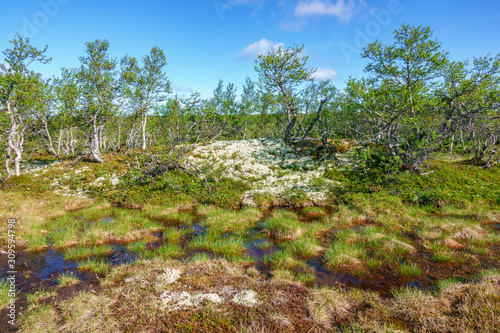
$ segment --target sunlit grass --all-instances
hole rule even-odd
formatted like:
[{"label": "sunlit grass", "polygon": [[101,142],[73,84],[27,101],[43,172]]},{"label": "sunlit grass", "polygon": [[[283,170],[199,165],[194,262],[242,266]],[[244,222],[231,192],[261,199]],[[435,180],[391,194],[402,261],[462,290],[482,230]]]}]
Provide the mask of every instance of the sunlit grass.
[{"label": "sunlit grass", "polygon": [[56,278],[56,282],[57,282],[59,287],[63,287],[75,284],[80,282],[80,279],[72,273],[67,274],[65,273],[60,275]]},{"label": "sunlit grass", "polygon": [[30,232],[25,236],[26,242],[26,248],[29,250],[34,251],[38,251],[46,249],[48,246],[47,231],[43,229],[38,229],[38,228],[34,230],[30,230]]},{"label": "sunlit grass", "polygon": [[234,233],[240,235],[246,233],[248,229],[255,227],[260,218],[261,214],[260,210],[252,207],[248,207],[239,211],[229,210],[216,208],[218,209],[207,210],[208,215],[200,224],[209,229],[213,232],[221,233]]},{"label": "sunlit grass", "polygon": [[[9,296],[10,290],[10,286],[11,286],[9,282],[3,278],[1,279],[0,280],[0,309],[9,304],[11,299],[13,299]],[[17,295],[17,290],[16,293]]]},{"label": "sunlit grass", "polygon": [[301,213],[304,217],[309,219],[320,220],[326,217],[327,216],[327,212],[324,208],[320,207],[307,207],[301,211]]},{"label": "sunlit grass", "polygon": [[112,246],[108,245],[103,245],[99,246],[78,246],[67,249],[63,257],[67,260],[77,260],[86,258],[91,257],[102,257],[110,255],[114,250]]},{"label": "sunlit grass", "polygon": [[80,226],[76,223],[69,222],[65,225],[63,221],[60,222],[60,227],[56,229],[52,232],[50,236],[52,240],[55,247],[59,247],[61,248],[69,246],[76,245],[79,241]]},{"label": "sunlit grass", "polygon": [[56,289],[48,290],[43,289],[45,288],[40,288],[40,289],[34,292],[29,293],[25,295],[27,301],[30,307],[36,307],[38,302],[48,297],[54,296],[58,294]]},{"label": "sunlit grass", "polygon": [[196,263],[203,262],[207,262],[211,260],[210,256],[205,252],[200,252],[196,253],[190,257],[189,261]]},{"label": "sunlit grass", "polygon": [[452,262],[454,259],[454,251],[448,248],[444,243],[437,241],[432,241],[434,242],[429,242],[427,245],[429,249],[432,253],[432,257],[434,261],[439,262]]},{"label": "sunlit grass", "polygon": [[143,240],[141,240],[139,241],[130,243],[124,246],[127,248],[128,252],[129,251],[133,253],[140,253],[146,251],[147,242]]},{"label": "sunlit grass", "polygon": [[271,254],[265,255],[262,261],[272,269],[273,278],[286,280],[304,282],[302,283],[313,282],[315,279],[314,268],[306,263],[304,260],[299,259],[289,250],[281,250]]},{"label": "sunlit grass", "polygon": [[366,255],[365,251],[363,247],[355,244],[351,244],[343,242],[334,242],[330,247],[325,253],[324,256],[325,261],[331,266],[336,268],[342,265],[353,264],[361,264]]},{"label": "sunlit grass", "polygon": [[270,218],[265,221],[265,228],[271,236],[276,239],[281,241],[290,240],[294,240],[299,237],[304,233],[305,228],[297,217],[295,213],[286,211],[278,211]]},{"label": "sunlit grass", "polygon": [[283,249],[288,250],[292,252],[296,255],[306,257],[313,257],[317,256],[324,250],[319,244],[317,240],[313,238],[301,237],[293,241],[287,242],[282,243],[281,246]]},{"label": "sunlit grass", "polygon": [[422,271],[418,266],[410,264],[403,264],[399,266],[398,266],[396,270],[398,272],[403,275],[414,277],[420,276],[422,273]]},{"label": "sunlit grass", "polygon": [[194,219],[194,216],[190,213],[182,212],[176,212],[165,215],[162,217],[166,220],[170,220],[179,224],[187,224],[191,223]]},{"label": "sunlit grass", "polygon": [[166,242],[173,243],[178,243],[189,233],[189,229],[179,229],[170,227],[170,228],[165,229],[163,233],[163,236]]},{"label": "sunlit grass", "polygon": [[57,332],[56,316],[57,318],[56,312],[50,304],[45,304],[36,307],[28,312],[28,313],[20,317],[19,321],[20,327],[22,332],[33,332],[42,333]]},{"label": "sunlit grass", "polygon": [[152,255],[156,257],[159,257],[163,259],[169,259],[178,258],[184,255],[184,250],[179,245],[168,243],[167,243],[153,251]]},{"label": "sunlit grass", "polygon": [[210,231],[209,233],[201,237],[196,238],[195,240],[191,242],[191,246],[194,248],[212,252],[215,254],[229,257],[238,255],[244,252],[244,242],[242,238],[235,236],[221,237],[215,237]]},{"label": "sunlit grass", "polygon": [[104,260],[97,260],[87,259],[82,261],[78,262],[78,267],[80,270],[94,273],[99,274],[106,274],[112,266],[109,263]]}]

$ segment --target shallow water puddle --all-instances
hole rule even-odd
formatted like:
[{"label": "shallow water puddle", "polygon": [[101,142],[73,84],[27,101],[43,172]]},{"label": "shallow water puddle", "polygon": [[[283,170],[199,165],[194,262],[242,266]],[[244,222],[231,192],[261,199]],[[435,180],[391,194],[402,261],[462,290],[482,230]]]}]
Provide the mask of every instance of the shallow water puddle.
[{"label": "shallow water puddle", "polygon": [[272,246],[262,248],[260,245],[265,242],[267,242],[270,240],[266,237],[265,237],[253,241],[249,243],[245,244],[245,253],[249,256],[257,260],[259,260],[263,258],[266,254],[271,254],[279,250],[279,247],[273,244]]},{"label": "shallow water puddle", "polygon": [[164,245],[165,241],[163,232],[158,232],[154,235],[156,239],[156,240],[147,244],[146,248],[149,250],[154,250]]},{"label": "shallow water puddle", "polygon": [[199,222],[194,222],[191,224],[191,228],[193,232],[193,237],[196,237],[205,235],[208,229],[202,226],[201,226]]},{"label": "shallow water puddle", "polygon": [[[18,256],[15,270],[18,272],[28,272],[41,278],[42,279],[54,278],[63,273],[73,273],[76,275],[80,275],[79,278],[84,278],[84,274],[78,274],[77,270],[78,264],[75,262],[65,260],[62,252],[50,248],[46,251],[37,253],[23,252]],[[2,270],[0,274],[2,276],[6,274],[7,270]]]},{"label": "shallow water puddle", "polygon": [[315,270],[315,281],[308,285],[325,286],[331,287],[341,285],[347,287],[352,287],[360,289],[367,289],[379,292],[383,296],[390,296],[394,288],[409,287],[426,290],[434,288],[433,283],[427,278],[423,276],[419,277],[398,276],[388,269],[378,269],[359,276],[346,272],[339,271],[333,272],[324,267],[318,259],[308,260],[308,264],[312,266]]},{"label": "shallow water puddle", "polygon": [[132,263],[133,262],[137,260],[138,256],[137,254],[132,253],[124,247],[119,245],[115,246],[115,250],[111,255],[106,258],[106,261],[112,265],[113,266]]},{"label": "shallow water puddle", "polygon": [[[76,277],[81,281],[86,281],[90,274],[83,273],[79,271],[77,262],[68,261],[64,259],[63,253],[54,249],[50,248],[43,252],[36,253],[24,252],[19,253],[16,260],[17,264],[15,268],[16,274],[16,286],[21,293],[26,293],[41,287],[50,287],[57,284],[55,280],[62,274],[70,274]],[[0,271],[0,278],[5,278],[9,276],[7,268]]]},{"label": "shallow water puddle", "polygon": [[[23,292],[27,292],[40,286],[52,286],[57,284],[56,280],[60,275],[65,274],[73,275],[81,281],[85,281],[90,277],[95,278],[95,274],[81,271],[78,267],[79,261],[86,260],[65,260],[63,252],[52,248],[39,252],[20,252],[16,260],[17,263],[15,267],[17,287]],[[131,263],[139,257],[132,253],[122,246],[115,244],[113,252],[109,255],[104,257],[105,261],[113,266]],[[0,272],[0,278],[8,278],[10,269],[2,269]]]}]

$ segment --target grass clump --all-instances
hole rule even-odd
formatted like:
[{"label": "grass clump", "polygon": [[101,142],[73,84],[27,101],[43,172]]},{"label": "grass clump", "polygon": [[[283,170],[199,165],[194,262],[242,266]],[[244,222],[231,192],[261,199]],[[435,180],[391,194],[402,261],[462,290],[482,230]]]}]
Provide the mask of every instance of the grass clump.
[{"label": "grass clump", "polygon": [[92,257],[104,257],[110,255],[114,250],[112,246],[108,245],[103,245],[99,246],[78,246],[71,248],[67,249],[63,257],[67,260],[78,260],[87,258]]},{"label": "grass clump", "polygon": [[80,279],[72,273],[66,273],[59,275],[56,279],[56,281],[59,287],[63,287],[79,283],[80,281]]},{"label": "grass clump", "polygon": [[27,300],[30,307],[36,307],[39,302],[44,299],[48,297],[55,296],[57,295],[57,290],[55,289],[50,290],[46,290],[42,288],[38,289],[40,290],[30,293],[26,294],[26,300]]},{"label": "grass clump", "polygon": [[29,310],[29,312],[24,314],[19,320],[20,331],[30,333],[50,333],[58,331],[58,326],[56,322],[57,315],[55,309],[49,304],[44,304],[46,305],[41,305]]},{"label": "grass clump", "polygon": [[170,259],[179,258],[184,255],[184,250],[179,245],[170,243],[167,243],[162,246],[161,246],[152,252],[153,257],[157,257],[167,260],[165,259]]},{"label": "grass clump", "polygon": [[454,251],[449,249],[444,243],[437,241],[432,241],[434,242],[429,242],[427,245],[430,250],[431,250],[432,254],[432,259],[436,262],[451,262],[455,259]]},{"label": "grass clump", "polygon": [[268,232],[270,236],[280,241],[290,241],[294,240],[299,237],[304,233],[304,228],[295,213],[287,211],[282,210],[277,212],[270,218],[265,221],[265,228]]},{"label": "grass clump", "polygon": [[247,230],[253,228],[259,220],[261,216],[261,211],[253,207],[248,207],[239,211],[220,209],[214,209],[208,212],[206,219],[202,223],[202,225],[208,228],[213,232],[221,233],[234,233],[240,235],[246,233]]},{"label": "grass clump", "polygon": [[313,220],[320,220],[326,217],[327,216],[327,212],[324,208],[320,207],[307,207],[302,210],[301,213],[305,218]]},{"label": "grass clump", "polygon": [[240,237],[234,236],[230,236],[221,238],[213,234],[211,230],[209,233],[201,237],[197,238],[191,242],[191,246],[196,249],[200,249],[211,252],[217,255],[226,256],[228,257],[235,256],[242,254],[244,250],[244,241]]},{"label": "grass clump", "polygon": [[205,252],[197,252],[190,257],[189,261],[196,263],[199,263],[208,262],[212,260],[210,256]]},{"label": "grass clump", "polygon": [[147,250],[147,242],[143,240],[141,240],[139,241],[130,243],[126,245],[125,246],[127,250],[133,253],[139,253],[143,252]]},{"label": "grass clump", "polygon": [[281,247],[294,253],[295,255],[303,257],[313,257],[318,256],[321,252],[325,250],[324,248],[319,245],[317,240],[313,238],[305,237],[301,237],[296,240],[282,243]]},{"label": "grass clump", "polygon": [[162,217],[165,221],[169,221],[174,224],[188,224],[192,222],[194,218],[192,214],[191,213],[183,212],[175,212],[169,214]]},{"label": "grass clump", "polygon": [[344,266],[351,265],[358,266],[362,264],[362,260],[366,257],[365,249],[359,245],[342,242],[334,242],[326,251],[324,255],[325,260],[331,267],[338,268]]},{"label": "grass clump", "polygon": [[[0,278],[0,309],[1,309],[9,304],[11,299],[13,299],[9,296],[10,290],[10,284],[7,280],[2,278],[1,280]],[[14,295],[14,299],[15,297],[17,295]]]},{"label": "grass clump", "polygon": [[309,265],[304,261],[295,257],[293,253],[289,250],[282,250],[263,256],[263,262],[271,268],[273,276],[273,278],[278,279],[301,282],[306,283],[315,281],[315,273],[314,268]]},{"label": "grass clump", "polygon": [[164,230],[163,235],[164,238],[166,242],[178,244],[187,235],[189,231],[186,229],[168,228]]},{"label": "grass clump", "polygon": [[397,267],[396,271],[401,274],[406,276],[415,277],[419,276],[422,274],[422,270],[417,266],[416,265],[408,264],[405,263]]},{"label": "grass clump", "polygon": [[78,268],[83,271],[90,272],[103,275],[107,273],[110,270],[111,266],[109,263],[102,259],[98,260],[87,259],[82,261],[78,262]]}]

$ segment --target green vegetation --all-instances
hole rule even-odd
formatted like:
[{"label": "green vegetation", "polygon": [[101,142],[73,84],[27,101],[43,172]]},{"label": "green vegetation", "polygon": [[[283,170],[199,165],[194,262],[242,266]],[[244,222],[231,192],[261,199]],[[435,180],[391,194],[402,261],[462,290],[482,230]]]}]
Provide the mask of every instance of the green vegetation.
[{"label": "green vegetation", "polygon": [[37,291],[27,294],[26,295],[26,299],[31,309],[37,307],[39,302],[44,299],[48,297],[54,296],[58,295],[56,289],[48,290],[42,288]]},{"label": "green vegetation", "polygon": [[11,299],[9,296],[10,283],[6,280],[4,279],[0,279],[0,308],[4,308],[3,307],[8,305]]},{"label": "green vegetation", "polygon": [[73,274],[69,273],[71,274],[62,274],[57,277],[56,282],[57,282],[59,287],[63,287],[72,285],[80,282],[80,279]]},{"label": "green vegetation", "polygon": [[291,240],[293,241],[304,233],[305,228],[298,218],[296,214],[292,212],[282,210],[274,213],[272,217],[266,220],[265,226],[269,234],[276,239],[282,241]]},{"label": "green vegetation", "polygon": [[99,260],[87,259],[78,262],[78,268],[85,272],[90,272],[98,274],[106,274],[112,266],[104,260]]},{"label": "green vegetation", "polygon": [[90,257],[104,257],[109,255],[113,252],[113,248],[109,245],[104,245],[102,246],[93,246],[89,247],[85,246],[77,246],[66,250],[64,258],[67,260],[73,260],[84,259]]},{"label": "green vegetation", "polygon": [[[50,83],[26,68],[30,62],[47,63],[44,51],[29,45],[29,41],[17,35],[0,66],[0,107],[8,117],[0,118],[2,155],[15,157],[6,161],[6,173],[0,175],[0,222],[15,218],[20,272],[31,290],[18,290],[18,297],[29,304],[18,326],[23,332],[88,331],[200,331],[442,331],[452,328],[462,331],[492,332],[500,326],[499,272],[500,262],[500,179],[498,126],[500,57],[477,58],[472,63],[451,61],[427,28],[402,25],[395,33],[394,43],[384,45],[379,41],[367,45],[362,56],[368,60],[367,78],[350,79],[344,92],[336,90],[330,82],[314,83],[302,47],[279,48],[257,58],[258,85],[247,78],[241,98],[236,98],[236,85],[219,82],[212,99],[167,97],[171,85],[163,71],[167,61],[162,50],[154,47],[141,66],[128,56],[121,60],[121,74],[116,71],[118,61],[108,55],[109,42],[102,40],[88,43],[79,69],[66,69]],[[50,253],[64,258],[87,278],[81,280],[73,273],[47,275],[54,288],[45,290],[36,261]],[[224,151],[220,146],[242,138],[258,147],[249,155],[235,144]],[[8,304],[7,282],[1,280],[0,308]],[[115,103],[120,95],[132,112],[125,115]],[[7,233],[0,234],[0,249],[5,252],[10,242]],[[286,140],[255,140],[262,137],[282,137]],[[157,77],[156,83],[145,80],[150,75]],[[215,150],[199,150],[207,144]],[[28,172],[28,166],[44,167]]]}]

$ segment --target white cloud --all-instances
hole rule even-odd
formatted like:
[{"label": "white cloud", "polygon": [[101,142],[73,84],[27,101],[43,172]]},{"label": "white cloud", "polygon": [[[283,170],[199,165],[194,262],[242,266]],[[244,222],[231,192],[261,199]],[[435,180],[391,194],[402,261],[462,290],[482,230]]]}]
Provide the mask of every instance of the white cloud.
[{"label": "white cloud", "polygon": [[269,40],[265,39],[261,39],[261,40],[253,43],[249,45],[239,52],[239,60],[252,60],[256,58],[261,54],[265,54],[271,51],[272,48],[276,49],[281,46],[282,47],[285,45],[282,43],[275,43]]},{"label": "white cloud", "polygon": [[325,68],[318,68],[312,75],[313,80],[324,81],[331,79],[336,78],[338,75],[337,71],[333,69]]},{"label": "white cloud", "polygon": [[318,15],[331,16],[338,17],[342,21],[348,21],[363,7],[367,5],[363,0],[338,0],[334,5],[328,0],[305,0],[298,3],[295,9],[295,15],[303,17],[306,16]]}]

